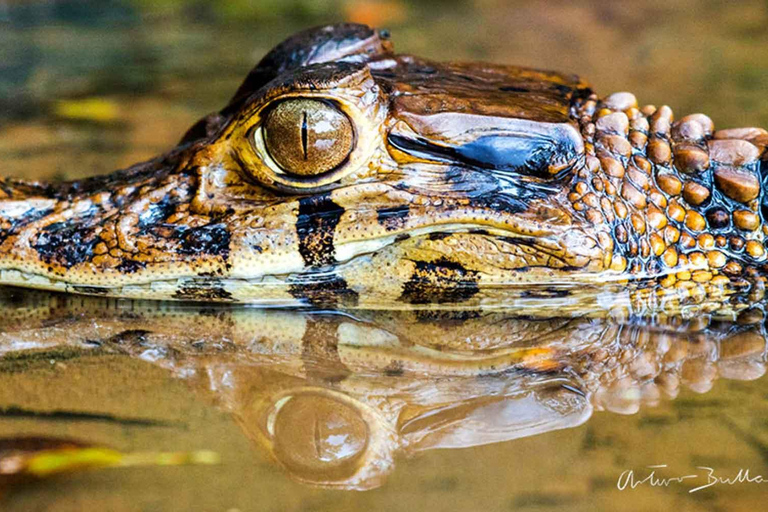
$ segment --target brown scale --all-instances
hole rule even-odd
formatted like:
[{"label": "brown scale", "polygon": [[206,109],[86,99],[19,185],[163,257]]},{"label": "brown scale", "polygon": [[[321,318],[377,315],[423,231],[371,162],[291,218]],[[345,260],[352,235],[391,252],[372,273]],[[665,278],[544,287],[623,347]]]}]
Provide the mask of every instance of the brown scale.
[{"label": "brown scale", "polygon": [[693,114],[676,121],[670,107],[638,106],[635,97],[628,93],[616,93],[602,100],[593,95],[581,104],[576,111],[587,153],[586,164],[573,184],[568,198],[587,220],[606,221],[614,244],[609,266],[614,271],[631,273],[635,278],[645,271],[650,277],[662,272],[661,286],[689,290],[693,282],[709,286],[744,285],[744,276],[756,290],[764,287],[757,270],[765,264],[765,237],[768,232],[761,210],[761,183],[760,166],[768,163],[768,131],[756,128],[716,130],[710,118],[702,114]]}]

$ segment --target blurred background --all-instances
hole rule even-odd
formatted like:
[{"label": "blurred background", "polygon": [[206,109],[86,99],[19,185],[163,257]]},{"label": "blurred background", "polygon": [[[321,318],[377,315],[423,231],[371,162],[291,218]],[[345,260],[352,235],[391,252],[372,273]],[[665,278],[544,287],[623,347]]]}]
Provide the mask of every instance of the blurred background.
[{"label": "blurred background", "polygon": [[171,147],[197,118],[224,105],[250,68],[274,45],[299,28],[340,21],[355,21],[391,29],[397,50],[437,59],[475,59],[575,72],[589,80],[601,95],[623,89],[635,92],[641,103],[670,104],[678,115],[700,111],[710,114],[719,126],[768,125],[768,1],[678,0],[611,0],[533,0],[232,0],[219,2],[199,0],[0,0],[0,161],[5,175],[62,179],[107,172],[150,157]]}]

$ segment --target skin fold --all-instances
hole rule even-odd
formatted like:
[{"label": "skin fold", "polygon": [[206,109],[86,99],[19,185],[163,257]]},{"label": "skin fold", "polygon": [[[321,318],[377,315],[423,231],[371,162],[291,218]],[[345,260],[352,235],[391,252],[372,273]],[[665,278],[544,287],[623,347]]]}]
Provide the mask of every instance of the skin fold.
[{"label": "skin fold", "polygon": [[710,118],[700,113],[676,118],[669,107],[639,106],[631,93],[599,97],[577,76],[485,63],[441,63],[395,53],[388,33],[346,23],[299,32],[273,49],[249,74],[228,105],[198,122],[175,149],[153,160],[104,176],[61,184],[0,180],[0,283],[83,294],[148,299],[405,310],[504,307],[528,316],[692,317],[706,312],[732,320],[763,300],[766,270],[763,177],[768,167],[768,131],[756,128],[716,130]]}]

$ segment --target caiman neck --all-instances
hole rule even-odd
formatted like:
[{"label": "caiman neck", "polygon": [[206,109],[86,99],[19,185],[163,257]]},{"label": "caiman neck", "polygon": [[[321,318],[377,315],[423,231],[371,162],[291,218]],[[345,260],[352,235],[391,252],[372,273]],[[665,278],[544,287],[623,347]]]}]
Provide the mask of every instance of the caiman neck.
[{"label": "caiman neck", "polygon": [[606,253],[606,267],[620,275],[660,277],[662,288],[688,290],[698,285],[723,285],[729,282],[739,288],[754,291],[761,296],[767,268],[765,242],[768,227],[765,222],[763,178],[768,172],[768,131],[757,128],[716,130],[710,118],[702,114],[688,115],[676,121],[670,107],[638,106],[634,96],[628,93],[616,93],[600,101],[595,95],[576,105],[574,112],[585,142],[586,162],[574,178],[567,198],[588,224],[595,226],[599,243]]}]

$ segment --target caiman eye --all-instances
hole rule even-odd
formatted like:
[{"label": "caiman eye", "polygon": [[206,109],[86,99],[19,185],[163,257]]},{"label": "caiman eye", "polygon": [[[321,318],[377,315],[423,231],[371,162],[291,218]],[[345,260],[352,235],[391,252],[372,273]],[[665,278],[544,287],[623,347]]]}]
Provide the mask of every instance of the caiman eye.
[{"label": "caiman eye", "polygon": [[268,112],[263,127],[264,144],[271,157],[285,172],[302,177],[315,176],[335,169],[349,157],[354,145],[354,130],[348,117],[332,104],[321,100],[307,99],[293,99],[280,102]]}]

